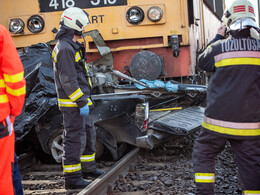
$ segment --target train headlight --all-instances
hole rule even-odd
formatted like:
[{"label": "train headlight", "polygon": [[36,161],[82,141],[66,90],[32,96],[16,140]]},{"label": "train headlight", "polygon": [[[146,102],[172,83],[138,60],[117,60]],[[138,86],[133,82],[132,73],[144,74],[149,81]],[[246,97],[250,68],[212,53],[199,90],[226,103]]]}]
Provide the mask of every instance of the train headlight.
[{"label": "train headlight", "polygon": [[135,25],[141,23],[143,21],[144,17],[144,13],[142,9],[138,7],[134,6],[134,7],[129,8],[126,15],[126,18],[128,22]]},{"label": "train headlight", "polygon": [[147,14],[149,19],[154,22],[156,22],[160,20],[161,20],[161,19],[163,15],[162,9],[156,6],[154,7],[152,7],[149,9]]},{"label": "train headlight", "polygon": [[40,32],[44,29],[44,25],[45,25],[44,21],[42,17],[38,15],[34,15],[30,17],[27,21],[27,26],[30,31],[35,34],[39,33]]},{"label": "train headlight", "polygon": [[21,33],[24,29],[24,22],[19,18],[13,18],[15,19],[11,19],[9,25],[9,31],[16,34],[19,33]]}]

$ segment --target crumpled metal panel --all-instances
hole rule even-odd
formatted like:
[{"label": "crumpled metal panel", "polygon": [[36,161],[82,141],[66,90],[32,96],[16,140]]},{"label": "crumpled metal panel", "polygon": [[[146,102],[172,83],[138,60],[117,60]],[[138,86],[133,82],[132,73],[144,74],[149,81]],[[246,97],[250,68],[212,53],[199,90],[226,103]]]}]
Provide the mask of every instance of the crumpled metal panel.
[{"label": "crumpled metal panel", "polygon": [[[170,134],[179,135],[185,135],[192,131],[193,131],[200,127],[202,123],[205,109],[197,106],[198,107],[192,107],[178,111],[172,112],[168,112],[163,115],[164,114],[159,112],[157,113],[153,113],[153,115],[162,115],[161,117],[156,120],[153,121],[149,126],[149,128],[160,131],[166,132]],[[153,119],[156,116],[152,116]]]},{"label": "crumpled metal panel", "polygon": [[26,82],[26,95],[25,102],[22,113],[15,119],[14,126],[15,131],[16,135],[16,140],[22,139],[31,129],[38,120],[53,106],[57,106],[57,99],[55,86],[54,81],[54,77],[52,67],[52,60],[50,48],[46,44],[38,43],[40,44],[33,45],[27,48],[25,52],[20,52],[20,57],[23,64]]}]

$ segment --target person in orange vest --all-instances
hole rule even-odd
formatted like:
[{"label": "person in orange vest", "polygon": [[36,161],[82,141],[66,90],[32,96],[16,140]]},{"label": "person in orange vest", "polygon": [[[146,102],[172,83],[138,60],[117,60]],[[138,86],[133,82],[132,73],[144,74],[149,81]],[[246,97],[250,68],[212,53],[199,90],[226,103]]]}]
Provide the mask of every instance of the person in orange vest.
[{"label": "person in orange vest", "polygon": [[13,127],[13,123],[16,117],[21,113],[24,103],[25,96],[26,92],[26,88],[25,83],[23,65],[19,57],[18,53],[10,35],[8,31],[4,26],[0,24],[0,105],[1,109],[0,116],[0,194],[7,195],[14,194],[14,190],[12,176],[12,163],[14,163],[14,155],[15,137]]}]

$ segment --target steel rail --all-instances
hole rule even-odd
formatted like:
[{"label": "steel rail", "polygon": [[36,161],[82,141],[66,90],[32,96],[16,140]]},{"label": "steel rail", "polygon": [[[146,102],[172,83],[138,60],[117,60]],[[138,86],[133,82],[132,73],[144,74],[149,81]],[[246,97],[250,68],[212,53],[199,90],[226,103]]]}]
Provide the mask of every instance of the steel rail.
[{"label": "steel rail", "polygon": [[121,175],[125,175],[128,171],[129,170],[128,167],[133,164],[137,162],[139,154],[140,149],[139,148],[135,148],[113,166],[110,171],[109,171],[104,175],[99,178],[96,179],[89,185],[80,192],[79,191],[78,195],[99,195],[108,194],[107,191],[119,177]]}]

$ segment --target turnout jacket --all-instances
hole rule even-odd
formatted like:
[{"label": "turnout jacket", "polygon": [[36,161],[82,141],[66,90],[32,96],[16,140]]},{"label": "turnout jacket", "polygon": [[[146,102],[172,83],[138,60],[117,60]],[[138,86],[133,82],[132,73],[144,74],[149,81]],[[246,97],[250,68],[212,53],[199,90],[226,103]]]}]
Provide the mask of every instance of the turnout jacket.
[{"label": "turnout jacket", "polygon": [[62,27],[57,34],[55,38],[59,40],[54,49],[52,56],[54,60],[54,77],[56,88],[58,100],[58,104],[61,111],[66,110],[78,110],[88,104],[89,106],[93,104],[90,98],[91,88],[92,84],[90,79],[88,70],[85,64],[84,57],[85,53],[82,53],[81,48],[79,43],[72,41],[74,34],[74,30]]},{"label": "turnout jacket", "polygon": [[253,39],[250,35],[249,28],[238,33],[233,32],[233,35],[226,39],[218,40],[207,47],[207,48],[198,58],[198,63],[199,67],[206,71],[213,72],[208,88],[207,101],[207,106],[205,112],[204,120],[202,124],[202,129],[216,134],[231,138],[244,140],[249,139],[260,139],[260,40]]},{"label": "turnout jacket", "polygon": [[25,81],[24,76],[23,65],[19,57],[18,53],[11,37],[8,31],[5,27],[0,24],[0,112],[0,177],[0,194],[14,194],[13,182],[12,175],[12,162],[14,162],[14,153],[15,137],[13,129],[13,125],[14,117],[10,117],[10,115],[17,116],[21,113],[24,103],[25,96],[26,92]]}]

